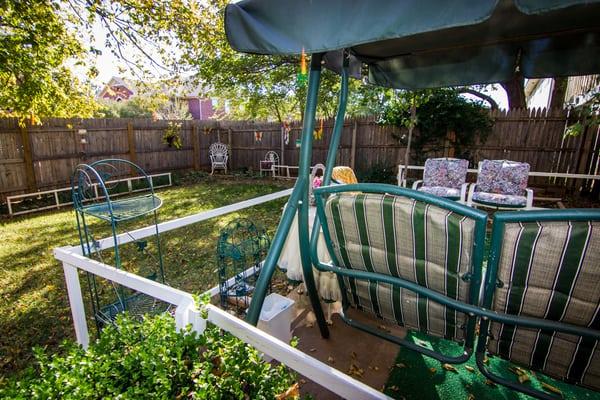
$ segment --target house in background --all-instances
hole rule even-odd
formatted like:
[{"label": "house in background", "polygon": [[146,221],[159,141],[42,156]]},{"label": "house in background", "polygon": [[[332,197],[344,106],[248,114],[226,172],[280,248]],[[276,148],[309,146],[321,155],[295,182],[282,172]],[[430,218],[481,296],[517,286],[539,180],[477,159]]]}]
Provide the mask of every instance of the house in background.
[{"label": "house in background", "polygon": [[178,100],[187,102],[188,111],[194,120],[201,120],[216,119],[216,113],[213,100],[202,95],[203,89],[200,85],[194,84],[191,82],[187,82],[182,85],[182,87],[174,94]]},{"label": "house in background", "polygon": [[[160,89],[165,95],[171,99],[174,104],[183,102],[187,103],[187,109],[193,120],[204,120],[213,119],[217,116],[216,113],[213,100],[203,95],[203,91],[202,86],[192,83],[192,81],[188,81],[174,89],[166,84],[162,84]],[[126,101],[135,96],[142,96],[146,93],[151,93],[146,89],[142,90],[138,89],[139,84],[134,81],[125,80],[119,77],[112,77],[109,81],[98,94],[97,98],[107,101],[114,101],[119,102]]]},{"label": "house in background", "polygon": [[120,102],[128,99],[135,94],[133,89],[133,85],[127,83],[122,79],[118,77],[112,77],[98,95],[98,98],[102,99],[115,101]]},{"label": "house in background", "polygon": [[[559,100],[563,107],[570,105],[577,107],[586,103],[590,100],[593,94],[600,92],[600,75],[588,75],[584,76],[568,77],[563,94],[559,92],[563,98]],[[552,95],[555,91],[556,80],[552,78],[544,79],[531,79],[527,81],[525,88],[525,93],[527,101],[527,106],[531,108],[538,108],[536,107],[548,108],[552,102]]]}]

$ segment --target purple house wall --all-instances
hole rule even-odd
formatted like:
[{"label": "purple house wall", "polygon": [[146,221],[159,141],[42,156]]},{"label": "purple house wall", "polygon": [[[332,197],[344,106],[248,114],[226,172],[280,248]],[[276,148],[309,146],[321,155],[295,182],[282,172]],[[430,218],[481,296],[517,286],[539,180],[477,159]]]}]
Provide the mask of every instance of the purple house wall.
[{"label": "purple house wall", "polygon": [[212,104],[212,100],[204,98],[203,99],[197,98],[188,98],[188,109],[193,119],[198,120],[206,120],[214,117],[215,111]]}]

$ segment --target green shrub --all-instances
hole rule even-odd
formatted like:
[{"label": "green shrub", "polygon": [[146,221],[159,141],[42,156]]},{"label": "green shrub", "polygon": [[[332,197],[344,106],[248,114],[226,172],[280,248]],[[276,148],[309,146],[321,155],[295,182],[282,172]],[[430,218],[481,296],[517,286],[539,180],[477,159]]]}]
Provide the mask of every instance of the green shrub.
[{"label": "green shrub", "polygon": [[165,314],[138,322],[126,316],[119,317],[116,327],[106,327],[98,341],[90,345],[87,352],[73,342],[64,344],[60,355],[47,355],[42,349],[35,349],[37,366],[29,369],[19,378],[8,381],[0,391],[0,398],[31,399],[205,399],[272,399],[284,392],[294,383],[295,377],[282,365],[276,366],[263,362],[256,350],[229,334],[225,334],[215,327],[209,327],[201,337],[192,331],[177,332],[173,318]]},{"label": "green shrub", "polygon": [[357,178],[359,182],[364,183],[374,183],[397,184],[397,178],[394,165],[379,162],[374,164],[368,169],[362,170],[357,171]]}]

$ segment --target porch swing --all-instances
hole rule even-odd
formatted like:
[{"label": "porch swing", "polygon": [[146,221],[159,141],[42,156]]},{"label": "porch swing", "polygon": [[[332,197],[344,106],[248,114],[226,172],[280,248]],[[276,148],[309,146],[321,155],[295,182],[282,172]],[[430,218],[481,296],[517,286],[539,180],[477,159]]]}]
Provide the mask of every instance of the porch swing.
[{"label": "porch swing", "polygon": [[[246,319],[256,326],[269,283],[296,212],[305,285],[323,339],[329,336],[312,269],[335,272],[341,289],[344,322],[447,363],[462,363],[469,359],[475,348],[478,365],[482,373],[491,380],[536,397],[548,399],[556,397],[490,372],[482,362],[488,352],[543,372],[600,390],[600,368],[596,346],[600,337],[599,290],[579,294],[591,300],[583,321],[555,310],[550,317],[542,312],[527,313],[501,301],[501,295],[512,301],[520,287],[513,287],[512,276],[529,267],[506,259],[507,248],[519,246],[527,237],[508,235],[514,225],[526,230],[548,226],[549,248],[578,226],[580,238],[599,240],[600,212],[585,210],[532,211],[496,214],[491,250],[484,286],[482,272],[487,215],[481,211],[429,194],[383,184],[330,185],[345,116],[349,77],[359,77],[366,68],[369,83],[404,90],[501,82],[516,79],[592,74],[600,72],[600,0],[540,0],[422,1],[418,0],[369,2],[338,0],[323,2],[304,2],[293,0],[246,0],[226,6],[225,27],[228,41],[236,51],[269,55],[311,54],[311,60],[297,180],[264,263]],[[322,66],[342,75],[339,102],[321,187],[314,190],[318,214],[310,234],[308,216],[308,193],[314,123]],[[462,354],[442,354],[351,320],[346,312],[351,306],[408,328],[461,343]],[[579,276],[562,274],[563,268],[581,270],[598,280],[597,250],[589,252],[580,249],[556,266],[556,280],[543,290],[552,299]],[[504,343],[497,344],[497,331],[507,333],[509,326],[545,342],[537,349],[536,362],[530,362],[505,349],[523,345],[520,335],[500,335]],[[587,367],[558,372],[553,361],[558,351],[565,357],[588,361]],[[554,337],[575,337],[587,347],[557,350],[552,344]],[[326,263],[318,257],[317,244],[322,230],[332,262]],[[533,300],[522,294],[523,305]]]}]

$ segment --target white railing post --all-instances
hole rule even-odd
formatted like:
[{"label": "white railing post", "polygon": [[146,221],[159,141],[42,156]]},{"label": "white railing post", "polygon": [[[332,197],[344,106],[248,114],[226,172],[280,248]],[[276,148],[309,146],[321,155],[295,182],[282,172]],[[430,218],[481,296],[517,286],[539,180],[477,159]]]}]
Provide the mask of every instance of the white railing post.
[{"label": "white railing post", "polygon": [[200,312],[196,307],[194,300],[185,300],[180,304],[178,305],[175,313],[175,317],[176,327],[179,332],[182,329],[191,324],[193,331],[195,331],[201,335],[206,328],[206,320],[202,318]]},{"label": "white railing post", "polygon": [[75,330],[77,341],[84,349],[87,349],[89,342],[89,336],[84,305],[82,295],[78,272],[77,268],[63,261],[63,267],[69,299]]}]

